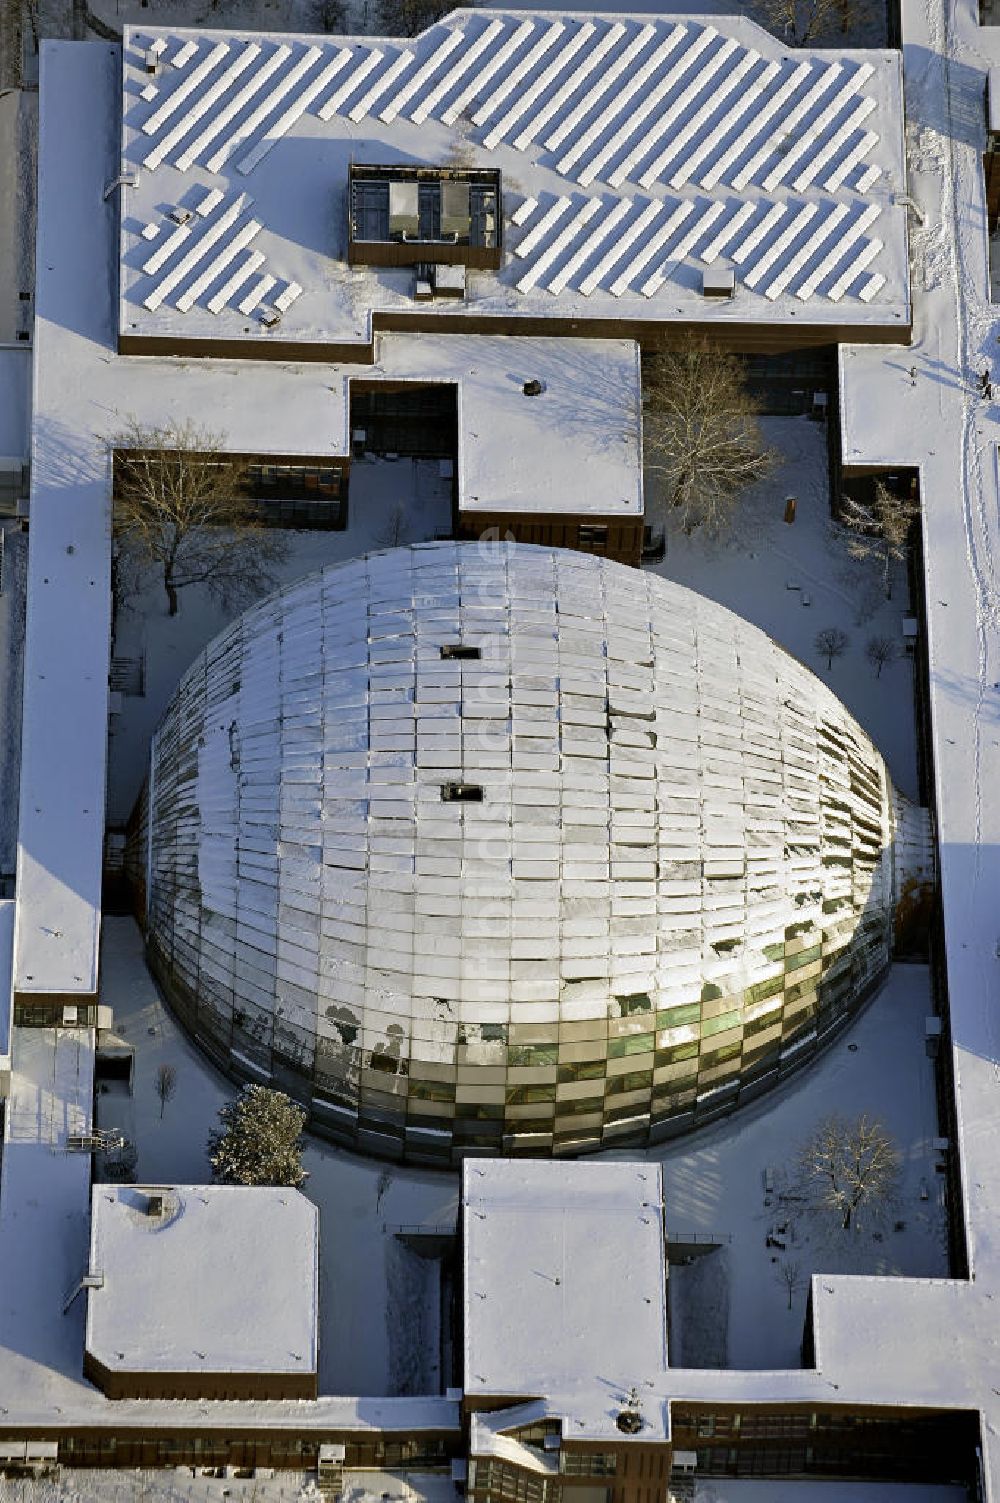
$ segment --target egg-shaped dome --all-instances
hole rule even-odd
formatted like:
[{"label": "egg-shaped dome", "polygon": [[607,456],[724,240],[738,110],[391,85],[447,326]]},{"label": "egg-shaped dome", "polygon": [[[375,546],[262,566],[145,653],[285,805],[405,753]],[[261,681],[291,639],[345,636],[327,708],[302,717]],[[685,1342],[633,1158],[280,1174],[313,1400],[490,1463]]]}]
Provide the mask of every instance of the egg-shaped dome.
[{"label": "egg-shaped dome", "polygon": [[587,555],[517,545],[437,544],[399,549],[328,567],[257,604],[214,640],[185,674],[156,732],[129,865],[146,889],[148,955],[172,1003],[202,1046],[232,1074],[277,1085],[302,1100],[316,1129],[379,1153],[445,1161],[464,1151],[559,1153],[647,1143],[712,1116],[780,1078],[826,1039],[881,979],[889,963],[897,886],[892,847],[927,854],[921,814],[893,793],[881,755],[829,688],[758,629],[677,583]]}]

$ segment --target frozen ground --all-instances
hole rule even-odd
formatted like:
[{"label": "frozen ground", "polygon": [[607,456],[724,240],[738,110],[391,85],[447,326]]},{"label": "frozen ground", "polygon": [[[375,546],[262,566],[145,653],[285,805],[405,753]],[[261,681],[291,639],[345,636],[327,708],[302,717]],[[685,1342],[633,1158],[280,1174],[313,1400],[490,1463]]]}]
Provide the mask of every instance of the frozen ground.
[{"label": "frozen ground", "polygon": [[[872,636],[890,637],[902,652],[902,618],[908,608],[903,565],[893,571],[893,599],[886,601],[873,568],[851,564],[841,543],[831,536],[825,426],[806,417],[770,418],[761,420],[766,442],[780,452],[780,463],[768,480],[748,493],[741,503],[738,522],[729,540],[714,544],[695,534],[687,538],[677,526],[669,531],[667,555],[656,571],[717,600],[758,625],[826,681],[874,739],[900,791],[914,798],[917,792],[916,751],[911,660],[902,655],[886,665],[877,680],[866,659],[865,647]],[[816,632],[832,625],[848,633],[849,647],[829,673],[814,648]],[[653,521],[659,492],[656,477],[646,476],[647,513]],[[797,498],[796,522],[784,524],[785,498]]]},{"label": "frozen ground", "polygon": [[[110,826],[127,819],[145,775],[150,737],[180,677],[197,653],[239,612],[223,610],[200,585],[181,591],[178,616],[169,618],[162,585],[150,577],[119,618],[115,649],[116,657],[136,659],[145,655],[145,696],[126,696],[122,712],[113,722],[109,750],[107,821]],[[392,544],[424,541],[451,529],[450,481],[440,479],[438,461],[384,460],[370,457],[352,465],[349,498],[349,524],[345,531],[288,531],[288,559],[278,571],[279,583],[288,582],[335,562]],[[395,526],[396,509],[401,506],[401,532]]]},{"label": "frozen ground", "polygon": [[[931,1141],[937,1133],[932,1067],[923,1050],[924,1018],[930,1002],[925,968],[897,966],[881,996],[818,1063],[752,1109],[657,1153],[665,1168],[668,1229],[672,1235],[716,1233],[731,1238],[721,1271],[703,1259],[707,1277],[682,1270],[672,1301],[685,1365],[705,1365],[725,1351],[732,1366],[774,1368],[797,1365],[809,1274],[815,1270],[941,1275],[946,1273],[942,1176],[934,1172]],[[436,1262],[426,1264],[398,1247],[388,1227],[403,1225],[437,1228],[453,1225],[457,1206],[457,1177],[384,1165],[308,1140],[306,1191],[321,1210],[320,1391],[363,1395],[407,1391],[438,1384],[439,1287]],[[210,1178],[204,1141],[232,1087],[207,1064],[167,1013],[143,962],[140,933],[130,918],[105,919],[102,952],[102,998],[113,1006],[117,1029],[136,1050],[134,1094],[130,1100],[117,1085],[98,1097],[98,1125],[122,1127],[137,1144],[139,1182],[196,1182]],[[773,1165],[780,1185],[782,1166],[817,1121],[835,1109],[849,1116],[865,1110],[882,1116],[901,1148],[904,1161],[900,1197],[892,1218],[905,1221],[905,1232],[886,1231],[880,1243],[866,1235],[826,1238],[807,1216],[763,1205],[762,1170]],[[177,1069],[177,1089],[162,1116],[153,1081],[161,1062]],[[786,1288],[778,1281],[777,1255],[798,1261],[802,1279],[788,1311]],[[784,1255],[765,1248],[766,1233],[781,1221],[790,1223]]]}]

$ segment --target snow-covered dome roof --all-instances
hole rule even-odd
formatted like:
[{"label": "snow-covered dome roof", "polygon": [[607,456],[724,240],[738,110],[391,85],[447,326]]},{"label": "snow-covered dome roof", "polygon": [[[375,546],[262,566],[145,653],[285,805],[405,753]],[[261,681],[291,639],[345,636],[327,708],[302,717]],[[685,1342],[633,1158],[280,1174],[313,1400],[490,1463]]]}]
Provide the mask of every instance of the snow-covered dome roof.
[{"label": "snow-covered dome roof", "polygon": [[871,741],[826,686],[761,632],[719,605],[669,581],[588,555],[516,545],[446,543],[390,551],[325,569],[254,606],[215,639],[184,676],[153,740],[141,840],[130,853],[131,868],[147,879],[149,955],[175,1006],[204,1046],[237,1075],[280,1084],[308,1105],[315,1127],[378,1152],[448,1159],[455,1150],[570,1151],[646,1142],[698,1121],[773,1080],[806,1054],[868,994],[889,963],[895,883],[891,845],[908,813]]}]

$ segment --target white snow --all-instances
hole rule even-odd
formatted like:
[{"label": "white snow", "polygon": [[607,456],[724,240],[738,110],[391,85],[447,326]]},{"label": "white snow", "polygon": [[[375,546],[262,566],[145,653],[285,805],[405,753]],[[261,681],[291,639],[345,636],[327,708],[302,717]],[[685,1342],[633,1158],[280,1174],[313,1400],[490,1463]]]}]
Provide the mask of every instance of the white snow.
[{"label": "white snow", "polygon": [[[318,1212],[298,1190],[226,1185],[101,1185],[92,1190],[90,1272],[102,1276],[102,1286],[87,1291],[86,1349],[112,1372],[311,1374],[317,1368]],[[150,1195],[162,1197],[162,1212],[152,1216],[147,1209]]]},{"label": "white snow", "polygon": [[[169,617],[161,581],[151,574],[140,581],[139,589],[117,618],[116,651],[121,657],[144,661],[144,694],[127,696],[111,725],[108,779],[108,822],[121,824],[128,818],[148,768],[151,736],[186,667],[238,612],[224,609],[202,585],[183,590],[178,616]],[[298,531],[285,534],[289,554],[276,571],[277,583],[286,584],[325,565],[384,547],[395,537],[401,543],[426,541],[451,529],[451,484],[436,461],[383,459],[371,456],[352,464],[347,528],[343,531]]]},{"label": "white snow", "polygon": [[42,111],[40,135],[31,505],[31,538],[25,647],[14,988],[23,992],[92,994],[96,990],[107,731],[107,671],[110,643],[110,507],[106,463],[92,427],[72,420],[81,371],[99,357],[94,345],[105,344],[110,307],[96,289],[106,286],[105,267],[113,205],[94,198],[95,168],[103,159],[101,122],[92,115],[93,90],[109,83],[110,49],[89,47],[85,63],[46,84],[60,100],[60,112]]},{"label": "white snow", "polygon": [[[631,1385],[661,1387],[667,1364],[666,1277],[663,1230],[663,1189],[659,1167],[652,1163],[483,1161],[470,1160],[462,1170],[462,1223],[465,1383],[470,1396],[544,1396],[580,1440],[622,1434],[614,1424]],[[643,1407],[642,1439],[667,1438],[665,1407]],[[624,1394],[603,1380],[608,1372],[627,1382]]]}]

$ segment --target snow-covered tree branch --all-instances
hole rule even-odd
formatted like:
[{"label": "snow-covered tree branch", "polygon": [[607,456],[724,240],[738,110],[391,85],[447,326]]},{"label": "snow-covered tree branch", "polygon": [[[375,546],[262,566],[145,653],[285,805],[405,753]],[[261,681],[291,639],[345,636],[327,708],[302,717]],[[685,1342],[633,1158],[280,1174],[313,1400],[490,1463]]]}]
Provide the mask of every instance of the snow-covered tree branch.
[{"label": "snow-covered tree branch", "polygon": [[259,509],[242,491],[239,468],[224,450],[224,437],[188,423],[171,422],[160,427],[144,426],[133,420],[110,441],[114,467],[113,527],[117,551],[142,568],[153,567],[161,571],[170,616],[178,613],[178,591],[193,584],[204,584],[226,608],[241,605],[275,584],[274,567],[286,557],[287,545],[282,535],[266,527]]},{"label": "snow-covered tree branch", "polygon": [[845,1231],[857,1225],[863,1215],[876,1215],[890,1203],[895,1193],[900,1159],[894,1140],[881,1122],[863,1113],[852,1122],[834,1113],[820,1122],[800,1151],[798,1166],[803,1189],[813,1204],[834,1214]]},{"label": "snow-covered tree branch", "polygon": [[845,493],[841,500],[840,520],[846,530],[846,547],[849,557],[860,562],[874,561],[878,565],[886,600],[891,598],[891,572],[893,563],[905,561],[910,530],[920,511],[919,501],[912,497],[898,497],[880,480],[875,480],[871,500],[863,502]]},{"label": "snow-covered tree branch", "polygon": [[686,532],[701,527],[713,537],[729,529],[741,492],[769,472],[775,457],[764,446],[756,418],[756,404],[747,390],[741,359],[716,349],[693,335],[676,348],[649,356],[643,363],[644,425],[644,464],[647,471],[662,478],[666,512],[676,514]]}]

